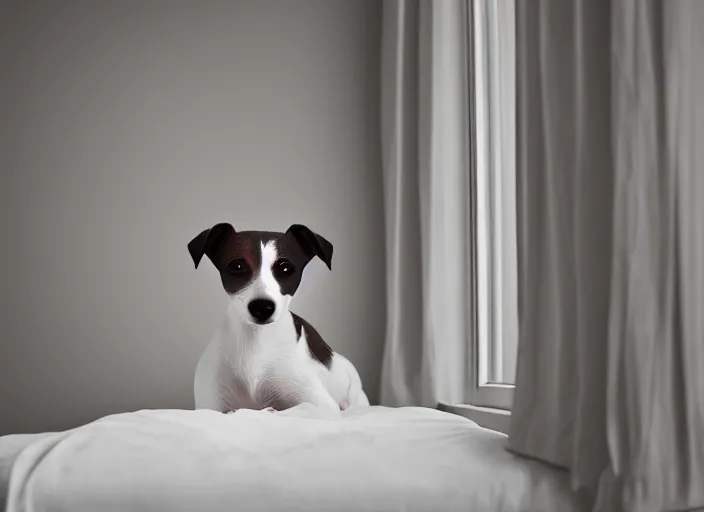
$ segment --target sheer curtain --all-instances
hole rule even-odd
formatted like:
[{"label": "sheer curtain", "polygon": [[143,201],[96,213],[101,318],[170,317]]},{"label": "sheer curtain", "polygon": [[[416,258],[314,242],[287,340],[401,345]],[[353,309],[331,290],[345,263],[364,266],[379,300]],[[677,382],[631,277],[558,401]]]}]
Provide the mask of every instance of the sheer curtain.
[{"label": "sheer curtain", "polygon": [[383,12],[382,54],[382,135],[386,234],[387,302],[387,328],[381,387],[381,403],[387,405],[423,405],[435,407],[438,402],[459,403],[464,400],[466,387],[467,351],[466,341],[468,232],[467,213],[468,184],[466,147],[468,123],[465,70],[465,0],[385,0]]},{"label": "sheer curtain", "polygon": [[520,344],[509,447],[512,451],[566,467],[572,474],[574,486],[590,490],[597,510],[695,510],[704,504],[704,1],[598,0],[517,1],[519,108],[518,204]]}]

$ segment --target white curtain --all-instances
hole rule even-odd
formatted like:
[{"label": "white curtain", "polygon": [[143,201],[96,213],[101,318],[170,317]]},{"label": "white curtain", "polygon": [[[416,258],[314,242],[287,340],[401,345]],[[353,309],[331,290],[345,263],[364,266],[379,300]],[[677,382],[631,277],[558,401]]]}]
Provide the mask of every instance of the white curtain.
[{"label": "white curtain", "polygon": [[700,0],[559,0],[518,3],[518,203],[520,344],[509,446],[513,451],[568,468],[575,486],[591,492],[596,510],[659,511],[704,509],[704,3]]},{"label": "white curtain", "polygon": [[381,403],[387,405],[423,405],[435,407],[438,402],[461,403],[465,398],[467,358],[466,341],[467,283],[467,162],[466,147],[468,123],[465,80],[464,1],[385,0],[383,12],[382,58],[382,134],[386,235],[387,301],[387,328],[381,387]]}]

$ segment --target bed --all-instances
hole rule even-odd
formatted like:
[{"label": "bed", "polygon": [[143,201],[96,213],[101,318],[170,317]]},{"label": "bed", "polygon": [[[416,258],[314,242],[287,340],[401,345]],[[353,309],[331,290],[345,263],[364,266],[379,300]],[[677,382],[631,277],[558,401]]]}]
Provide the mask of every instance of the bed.
[{"label": "bed", "polygon": [[218,511],[222,510],[265,511],[294,510],[309,511],[517,511],[568,512],[581,510],[565,474],[536,462],[518,458],[505,450],[506,436],[483,428],[463,417],[431,409],[374,407],[347,410],[337,419],[322,417],[314,407],[305,404],[274,414],[246,409],[228,415],[211,411],[149,410],[108,416],[85,426],[59,433],[0,437],[0,505],[5,501],[8,512],[33,511]]}]

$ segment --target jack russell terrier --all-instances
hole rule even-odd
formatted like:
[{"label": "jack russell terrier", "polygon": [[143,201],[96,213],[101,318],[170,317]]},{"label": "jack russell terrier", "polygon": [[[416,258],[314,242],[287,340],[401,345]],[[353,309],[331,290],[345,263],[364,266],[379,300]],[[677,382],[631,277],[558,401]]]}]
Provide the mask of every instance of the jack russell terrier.
[{"label": "jack russell terrier", "polygon": [[336,414],[352,406],[369,406],[357,371],[350,361],[330,348],[311,324],[289,310],[289,304],[301,281],[303,269],[313,257],[318,256],[331,270],[332,244],[303,225],[293,225],[284,233],[249,231],[237,232],[230,224],[222,223],[200,233],[187,246],[196,268],[205,254],[220,273],[222,284],[230,299],[225,320],[200,358],[195,372],[194,391],[196,408],[228,412],[243,408],[264,410],[272,412],[307,402]]}]

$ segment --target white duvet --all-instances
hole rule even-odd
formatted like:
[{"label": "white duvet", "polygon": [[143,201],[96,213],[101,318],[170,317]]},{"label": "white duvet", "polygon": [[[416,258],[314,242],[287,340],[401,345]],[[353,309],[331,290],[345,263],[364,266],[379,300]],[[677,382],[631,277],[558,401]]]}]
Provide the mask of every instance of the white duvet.
[{"label": "white duvet", "polygon": [[305,404],[276,414],[246,410],[227,415],[209,411],[153,410],[114,415],[66,432],[33,436],[7,436],[0,439],[0,504],[6,496],[8,511],[61,511],[84,512],[115,511],[435,511],[518,511],[567,512],[578,510],[565,474],[505,452],[506,436],[482,428],[465,418],[431,409],[374,407],[348,410],[338,419],[321,418],[315,409]]}]

